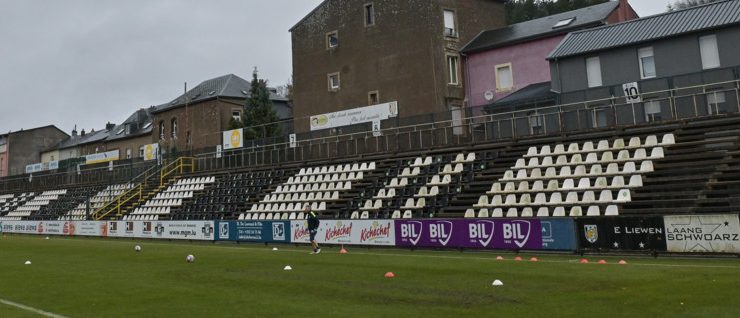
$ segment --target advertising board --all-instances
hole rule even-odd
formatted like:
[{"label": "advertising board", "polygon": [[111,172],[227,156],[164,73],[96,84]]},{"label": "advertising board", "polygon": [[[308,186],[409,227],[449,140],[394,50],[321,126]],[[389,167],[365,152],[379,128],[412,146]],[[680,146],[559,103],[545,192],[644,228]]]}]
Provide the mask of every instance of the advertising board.
[{"label": "advertising board", "polygon": [[248,220],[246,221],[218,221],[217,226],[218,230],[216,239],[221,240],[250,242],[290,242],[290,233],[291,221],[266,221]]},{"label": "advertising board", "polygon": [[664,216],[667,248],[669,252],[714,253],[740,253],[740,223],[736,214],[727,214],[725,215],[702,215],[680,216]]},{"label": "advertising board", "polygon": [[107,221],[107,236],[114,237],[148,238],[163,239],[205,240],[214,240],[214,221]]},{"label": "advertising board", "polygon": [[[326,244],[367,245],[372,245],[393,246],[396,242],[395,229],[393,220],[321,220],[316,238],[317,242]],[[307,223],[304,219],[299,221],[291,221],[290,233],[291,237],[290,241],[296,243],[309,243],[309,233],[307,229]]]},{"label": "advertising board", "polygon": [[587,249],[610,250],[631,250],[636,251],[645,250],[666,251],[665,232],[662,217],[625,217],[613,218],[596,217],[592,218],[580,218],[576,220],[580,248]]},{"label": "advertising board", "polygon": [[441,219],[434,220],[399,220],[395,221],[396,235],[396,245],[410,247],[443,247],[466,248],[504,249],[520,250],[518,249],[535,250],[542,249],[542,228],[539,219],[451,219],[447,220]]}]

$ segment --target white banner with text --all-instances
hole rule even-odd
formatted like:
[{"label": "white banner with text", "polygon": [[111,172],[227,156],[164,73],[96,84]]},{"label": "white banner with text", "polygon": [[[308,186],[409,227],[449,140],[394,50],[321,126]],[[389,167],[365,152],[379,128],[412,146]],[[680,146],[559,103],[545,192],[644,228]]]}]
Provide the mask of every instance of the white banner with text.
[{"label": "white banner with text", "polygon": [[[354,220],[321,220],[320,224],[316,237],[317,242],[328,244],[367,245],[378,245],[391,246],[395,245],[395,232],[393,220]],[[300,221],[291,221],[291,242],[296,243],[309,243],[309,232],[307,228],[307,221],[302,220]]]},{"label": "white banner with text", "polygon": [[310,117],[310,130],[313,131],[370,122],[377,122],[377,129],[380,130],[379,121],[398,116],[398,102],[395,101],[387,103],[363,107],[356,108],[329,113],[316,115]]},{"label": "white banner with text", "polygon": [[214,240],[214,221],[0,221],[0,227],[3,233],[50,235],[119,237],[165,239],[206,240]]},{"label": "white banner with text", "polygon": [[665,216],[664,219],[667,248],[668,252],[716,253],[740,253],[740,223],[737,215],[731,215],[707,215]]}]

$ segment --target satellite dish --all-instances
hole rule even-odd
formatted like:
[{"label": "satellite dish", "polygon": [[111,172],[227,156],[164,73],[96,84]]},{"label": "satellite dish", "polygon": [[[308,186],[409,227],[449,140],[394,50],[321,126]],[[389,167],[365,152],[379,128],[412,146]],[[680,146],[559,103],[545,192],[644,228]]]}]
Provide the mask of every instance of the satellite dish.
[{"label": "satellite dish", "polygon": [[494,94],[491,90],[487,90],[484,94],[484,98],[488,101],[489,101],[493,100],[494,96]]}]

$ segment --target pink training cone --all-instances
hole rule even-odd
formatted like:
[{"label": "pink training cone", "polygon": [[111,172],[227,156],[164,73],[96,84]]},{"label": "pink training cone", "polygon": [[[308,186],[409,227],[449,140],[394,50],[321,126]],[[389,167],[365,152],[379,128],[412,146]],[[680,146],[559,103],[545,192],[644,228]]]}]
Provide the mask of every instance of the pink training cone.
[{"label": "pink training cone", "polygon": [[602,259],[598,261],[598,264],[607,264],[607,261],[603,259]]},{"label": "pink training cone", "polygon": [[584,258],[585,259],[581,259],[580,262],[582,264],[586,264],[590,262],[588,260]]},{"label": "pink training cone", "polygon": [[497,255],[496,260],[504,260],[504,257],[500,256],[498,256]]},{"label": "pink training cone", "polygon": [[516,261],[522,261],[522,258],[519,256],[517,256],[513,259]]},{"label": "pink training cone", "polygon": [[388,272],[386,273],[385,273],[384,277],[387,278],[394,278],[395,276],[393,272]]},{"label": "pink training cone", "polygon": [[625,265],[628,263],[624,260],[621,260],[617,263],[621,265]]},{"label": "pink training cone", "polygon": [[533,257],[529,259],[531,260],[529,261],[533,262],[537,262],[539,261],[537,257]]},{"label": "pink training cone", "polygon": [[349,252],[343,247],[342,247],[339,252],[341,254],[346,254]]}]

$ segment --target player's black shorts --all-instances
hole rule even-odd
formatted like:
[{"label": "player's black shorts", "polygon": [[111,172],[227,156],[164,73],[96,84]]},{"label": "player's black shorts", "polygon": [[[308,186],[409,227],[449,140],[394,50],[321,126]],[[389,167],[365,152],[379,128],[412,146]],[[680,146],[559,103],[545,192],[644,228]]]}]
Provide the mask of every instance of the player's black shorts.
[{"label": "player's black shorts", "polygon": [[317,235],[317,230],[309,230],[310,237],[310,241],[314,241],[315,239],[316,233]]}]

